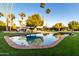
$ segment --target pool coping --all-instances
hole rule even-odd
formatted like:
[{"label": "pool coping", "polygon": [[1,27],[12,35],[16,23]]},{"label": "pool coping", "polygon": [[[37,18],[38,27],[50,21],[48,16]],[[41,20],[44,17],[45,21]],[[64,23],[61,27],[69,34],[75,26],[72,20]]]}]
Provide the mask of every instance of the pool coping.
[{"label": "pool coping", "polygon": [[42,49],[54,47],[60,43],[65,37],[66,36],[62,36],[56,39],[59,39],[53,43],[49,45],[43,46],[21,46],[16,44],[12,41],[10,41],[12,40],[8,38],[11,36],[4,36],[5,41],[9,44],[8,45],[12,47],[12,48],[19,49]]}]

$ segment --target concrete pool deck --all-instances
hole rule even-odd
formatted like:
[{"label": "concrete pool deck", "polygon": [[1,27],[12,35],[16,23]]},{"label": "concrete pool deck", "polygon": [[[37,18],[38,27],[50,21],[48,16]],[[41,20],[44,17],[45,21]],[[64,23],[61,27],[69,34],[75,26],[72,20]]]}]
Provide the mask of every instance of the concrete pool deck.
[{"label": "concrete pool deck", "polygon": [[15,44],[10,38],[9,40],[9,36],[4,36],[5,41],[9,44],[8,45],[14,48],[19,49],[41,49],[54,47],[60,43],[65,37],[63,36],[60,37],[56,39],[59,39],[53,43],[49,45],[43,46],[30,46],[32,45],[28,46],[22,46]]}]

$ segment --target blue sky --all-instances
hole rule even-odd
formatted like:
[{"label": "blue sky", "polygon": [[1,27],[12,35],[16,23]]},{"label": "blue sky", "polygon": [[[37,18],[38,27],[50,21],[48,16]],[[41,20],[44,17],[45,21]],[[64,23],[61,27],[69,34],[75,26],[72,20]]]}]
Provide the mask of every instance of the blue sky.
[{"label": "blue sky", "polygon": [[[13,13],[14,15],[15,13],[16,17],[14,21],[17,25],[18,23],[19,25],[18,20],[20,20],[20,17],[18,15],[21,11],[22,12],[26,13],[26,18],[27,20],[28,16],[31,16],[33,14],[38,13],[43,17],[44,17],[45,24],[46,22],[48,26],[51,26],[58,22],[62,22],[63,24],[67,26],[68,22],[74,20],[79,21],[79,4],[76,3],[76,4],[71,3],[73,4],[63,3],[46,3],[46,4],[45,8],[40,8],[40,4],[38,3],[14,3],[13,9]],[[45,12],[47,8],[50,8],[51,9],[51,13],[50,14],[46,14],[46,12]],[[5,12],[4,11],[2,11],[1,7],[1,3],[0,5],[0,6],[1,11],[0,9],[1,12]],[[5,10],[6,12],[6,3],[5,5]],[[8,8],[8,10],[9,10],[9,9]],[[3,18],[2,17],[2,19],[3,19]],[[4,19],[4,21],[5,21],[5,20]]]}]

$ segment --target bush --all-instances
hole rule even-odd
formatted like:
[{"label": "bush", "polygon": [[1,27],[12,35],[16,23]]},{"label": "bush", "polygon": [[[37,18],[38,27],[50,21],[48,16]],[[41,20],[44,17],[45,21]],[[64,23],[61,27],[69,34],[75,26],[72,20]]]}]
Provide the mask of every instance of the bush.
[{"label": "bush", "polygon": [[5,31],[6,30],[6,26],[0,26],[0,31]]}]

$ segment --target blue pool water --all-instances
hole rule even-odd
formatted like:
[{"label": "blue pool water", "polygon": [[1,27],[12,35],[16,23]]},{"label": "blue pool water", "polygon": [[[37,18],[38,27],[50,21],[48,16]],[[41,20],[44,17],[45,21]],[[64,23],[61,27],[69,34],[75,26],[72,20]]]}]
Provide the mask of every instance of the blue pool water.
[{"label": "blue pool water", "polygon": [[42,34],[32,34],[30,35],[26,35],[18,36],[10,37],[10,38],[15,44],[19,45],[30,46],[30,45],[37,46],[42,46],[49,45],[55,42],[57,39],[54,35],[53,37],[53,34],[44,35]]},{"label": "blue pool water", "polygon": [[43,37],[44,40],[43,45],[48,45],[53,43],[58,39],[56,37],[51,34],[47,35]]}]

